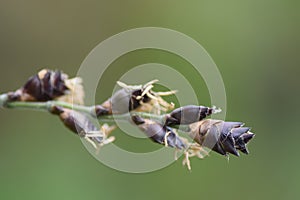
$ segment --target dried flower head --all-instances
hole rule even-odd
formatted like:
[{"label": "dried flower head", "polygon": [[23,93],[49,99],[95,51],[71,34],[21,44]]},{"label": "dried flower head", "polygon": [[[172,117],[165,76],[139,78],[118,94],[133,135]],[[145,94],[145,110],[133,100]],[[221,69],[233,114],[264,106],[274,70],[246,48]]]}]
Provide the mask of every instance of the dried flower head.
[{"label": "dried flower head", "polygon": [[149,82],[144,85],[126,85],[125,83],[119,82],[117,84],[123,88],[114,93],[111,98],[104,102],[102,105],[105,109],[109,110],[109,113],[117,114],[121,114],[126,113],[131,111],[144,112],[151,112],[160,115],[161,111],[166,112],[166,111],[174,108],[174,104],[166,102],[161,96],[171,95],[177,92],[176,91],[160,92],[155,92],[151,89],[155,86],[152,85],[159,80],[154,80]]}]

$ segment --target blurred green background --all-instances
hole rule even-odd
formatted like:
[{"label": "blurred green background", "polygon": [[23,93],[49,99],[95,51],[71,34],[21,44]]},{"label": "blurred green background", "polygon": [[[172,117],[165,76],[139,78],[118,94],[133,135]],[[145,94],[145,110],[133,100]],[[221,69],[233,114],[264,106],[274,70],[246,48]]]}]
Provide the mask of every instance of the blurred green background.
[{"label": "blurred green background", "polygon": [[[292,0],[202,1],[157,1],[83,1],[76,0],[68,1],[44,1],[32,0],[22,1],[0,0],[0,93],[16,89],[30,77],[43,67],[60,69],[73,76],[86,56],[98,43],[119,32],[136,27],[151,26],[170,28],[188,35],[204,46],[218,66],[225,83],[227,95],[227,120],[243,121],[253,128],[256,137],[249,146],[251,154],[237,158],[231,157],[230,162],[215,153],[203,160],[192,159],[192,172],[188,171],[179,161],[161,170],[145,174],[127,174],[108,168],[93,158],[86,150],[79,139],[70,133],[55,117],[42,112],[0,109],[1,128],[0,153],[0,199],[177,199],[299,199],[300,160],[298,155],[299,127],[299,92],[300,8],[299,1]],[[200,77],[193,77],[191,66],[177,56],[164,52],[152,50],[144,50],[130,53],[121,57],[113,63],[107,72],[97,96],[99,102],[107,98],[115,83],[125,70],[142,63],[155,62],[166,64],[175,68],[191,79],[194,87],[199,90],[200,103],[209,105],[209,98],[206,87]],[[139,140],[124,136],[117,130],[118,145],[131,150],[143,151],[143,147],[157,146],[147,140]]]}]

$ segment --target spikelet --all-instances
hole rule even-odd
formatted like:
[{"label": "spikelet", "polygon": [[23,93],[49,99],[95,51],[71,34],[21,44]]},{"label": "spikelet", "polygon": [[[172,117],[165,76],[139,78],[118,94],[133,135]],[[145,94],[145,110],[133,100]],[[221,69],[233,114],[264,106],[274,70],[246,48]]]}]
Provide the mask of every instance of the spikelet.
[{"label": "spikelet", "polygon": [[171,112],[170,114],[166,115],[165,124],[169,126],[174,125],[183,125],[190,124],[195,122],[200,121],[209,116],[212,114],[220,112],[220,109],[216,109],[215,107],[209,108],[211,107],[199,106],[192,105],[188,105],[176,109]]},{"label": "spikelet", "polygon": [[97,149],[101,146],[108,143],[113,142],[115,138],[113,136],[109,137],[110,133],[116,128],[113,126],[109,126],[106,124],[102,125],[100,129],[96,127],[87,115],[78,112],[73,110],[60,107],[56,106],[55,106],[49,111],[53,114],[58,115],[61,120],[67,128],[69,128],[72,132],[88,141],[91,145]]},{"label": "spikelet", "polygon": [[209,148],[218,153],[227,156],[229,152],[234,155],[239,156],[238,150],[248,155],[248,150],[246,146],[249,141],[254,137],[254,134],[250,132],[250,128],[246,127],[243,127],[244,124],[240,122],[227,122],[220,120],[216,120],[209,119],[198,122],[189,125],[190,129],[189,135],[199,144],[202,146]]},{"label": "spikelet", "polygon": [[160,92],[156,92],[152,91],[153,85],[159,80],[154,80],[142,85],[126,85],[125,83],[119,82],[117,84],[123,88],[114,93],[111,98],[104,102],[101,106],[106,110],[108,110],[108,114],[122,114],[127,113],[131,111],[144,112],[149,112],[159,114],[166,111],[174,108],[174,103],[169,103],[163,100],[162,96],[171,95],[177,92],[176,91]]},{"label": "spikelet", "polygon": [[83,88],[81,84],[81,79],[77,77],[73,79],[68,79],[68,75],[63,73],[60,71],[54,71],[47,69],[43,69],[35,75],[29,78],[29,80],[24,84],[25,85],[16,91],[8,93],[9,101],[39,101],[41,102],[60,99],[69,103],[83,104],[84,94]]},{"label": "spikelet", "polygon": [[138,116],[134,115],[133,117],[132,115],[132,120],[145,134],[148,137],[153,141],[160,144],[178,149],[184,149],[187,147],[186,146],[179,136],[170,128],[162,125],[157,122],[148,119],[144,119]]}]

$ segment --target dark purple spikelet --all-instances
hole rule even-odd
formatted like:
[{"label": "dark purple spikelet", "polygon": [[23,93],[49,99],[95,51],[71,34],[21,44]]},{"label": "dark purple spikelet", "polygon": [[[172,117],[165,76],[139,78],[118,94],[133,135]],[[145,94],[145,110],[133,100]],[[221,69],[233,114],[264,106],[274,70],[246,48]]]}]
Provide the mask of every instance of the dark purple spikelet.
[{"label": "dark purple spikelet", "polygon": [[234,155],[239,156],[238,150],[245,154],[249,154],[247,147],[248,142],[254,137],[254,133],[249,132],[251,128],[243,127],[243,123],[239,122],[227,122],[220,120],[213,120],[210,119],[198,122],[197,122],[190,125],[190,134],[196,142],[203,146],[207,147],[218,153],[222,155],[226,155],[229,153]]},{"label": "dark purple spikelet", "polygon": [[200,121],[214,113],[215,108],[211,108],[203,106],[188,105],[176,109],[172,111],[169,115],[166,116],[166,120],[165,124],[168,126],[181,124],[182,125],[189,124]]},{"label": "dark purple spikelet", "polygon": [[[142,96],[141,96],[144,90],[143,88],[139,89],[132,90],[123,88],[117,91],[113,94],[111,98],[110,98],[101,105],[104,108],[109,111],[109,114],[122,114],[127,113],[140,107],[142,102],[143,103],[148,103],[151,99],[146,93]],[[139,99],[136,98],[140,96],[141,98]]]},{"label": "dark purple spikelet", "polygon": [[148,119],[144,119],[136,115],[134,115],[133,117],[132,115],[132,120],[146,135],[148,137],[153,141],[157,143],[166,145],[166,141],[168,146],[179,149],[184,149],[187,147],[186,146],[183,141],[179,138],[177,134],[173,132],[173,131],[170,127],[164,126],[154,121]]},{"label": "dark purple spikelet", "polygon": [[12,101],[42,101],[40,102],[52,100],[63,95],[69,90],[65,83],[65,79],[66,80],[68,76],[64,74],[59,71],[54,71],[46,69],[43,69],[37,74],[29,78],[29,80],[25,83],[23,87],[14,92],[9,93],[9,100]]},{"label": "dark purple spikelet", "polygon": [[169,103],[163,100],[162,96],[166,96],[171,95],[176,93],[176,91],[155,92],[151,89],[155,86],[152,85],[159,80],[153,80],[143,85],[127,85],[124,83],[117,81],[118,85],[122,87],[122,89],[117,90],[110,98],[100,105],[109,111],[109,114],[122,114],[127,113],[131,111],[142,112],[150,112],[158,114],[162,111],[165,112],[174,108],[174,103]]},{"label": "dark purple spikelet", "polygon": [[[83,137],[87,134],[91,132],[99,131],[99,130],[93,123],[85,114],[69,109],[56,106],[55,106],[49,111],[53,114],[58,115],[61,120],[67,128],[69,128],[72,132],[81,137]],[[94,141],[95,142],[100,143],[104,140],[103,139],[102,137],[91,137],[90,139]]]}]

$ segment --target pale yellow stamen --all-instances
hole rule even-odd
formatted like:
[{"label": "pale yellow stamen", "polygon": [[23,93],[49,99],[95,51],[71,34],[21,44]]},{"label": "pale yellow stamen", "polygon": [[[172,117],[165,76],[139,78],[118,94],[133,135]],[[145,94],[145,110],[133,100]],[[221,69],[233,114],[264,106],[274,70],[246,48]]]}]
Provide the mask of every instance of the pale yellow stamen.
[{"label": "pale yellow stamen", "polygon": [[151,92],[149,92],[154,86],[153,85],[149,85],[142,93],[140,96],[136,97],[137,100],[139,100],[147,94],[149,97],[149,93]]},{"label": "pale yellow stamen", "polygon": [[88,142],[96,149],[98,148],[98,147],[94,141],[89,138],[90,137],[85,136],[84,139]]},{"label": "pale yellow stamen", "polygon": [[160,92],[155,92],[156,95],[161,96],[167,96],[175,94],[179,91],[175,90],[170,90],[172,91]]},{"label": "pale yellow stamen", "polygon": [[154,80],[147,82],[149,83],[144,84],[143,88],[147,88],[148,86],[152,85],[160,80],[155,79]]},{"label": "pale yellow stamen", "polygon": [[168,147],[168,143],[167,138],[171,132],[169,131],[165,134],[164,139],[164,143],[166,147]]},{"label": "pale yellow stamen", "polygon": [[186,150],[185,155],[185,159],[183,161],[183,165],[187,165],[188,170],[191,170],[191,164],[189,158],[189,154]]}]

